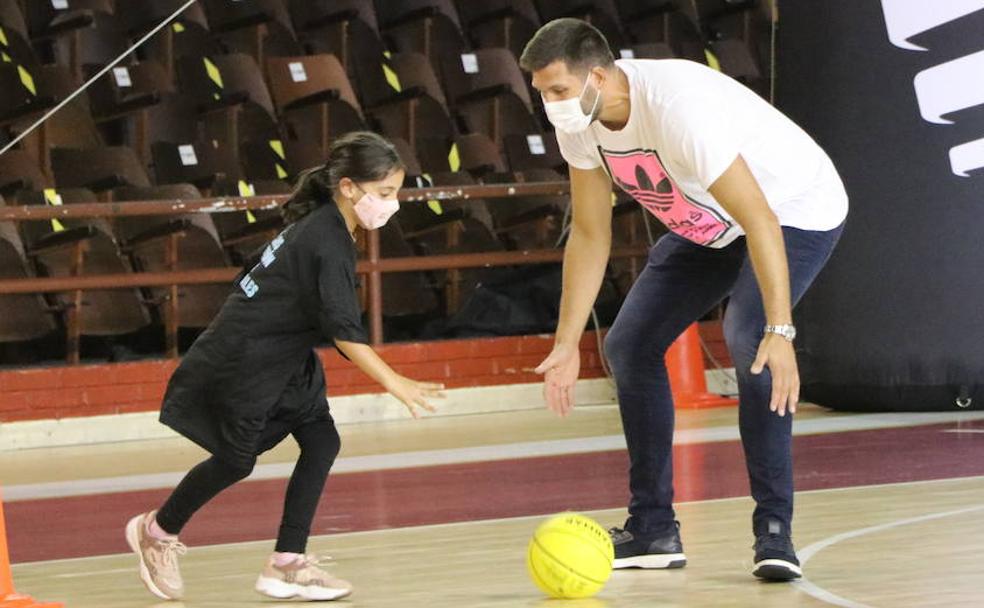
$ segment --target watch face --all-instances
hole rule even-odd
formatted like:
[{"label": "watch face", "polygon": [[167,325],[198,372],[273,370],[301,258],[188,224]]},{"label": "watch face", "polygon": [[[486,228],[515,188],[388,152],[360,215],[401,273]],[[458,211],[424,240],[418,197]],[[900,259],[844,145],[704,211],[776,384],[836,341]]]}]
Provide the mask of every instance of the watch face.
[{"label": "watch face", "polygon": [[777,334],[789,341],[793,341],[797,335],[795,326],[791,325],[778,325],[774,326],[767,326],[767,330],[768,332]]}]

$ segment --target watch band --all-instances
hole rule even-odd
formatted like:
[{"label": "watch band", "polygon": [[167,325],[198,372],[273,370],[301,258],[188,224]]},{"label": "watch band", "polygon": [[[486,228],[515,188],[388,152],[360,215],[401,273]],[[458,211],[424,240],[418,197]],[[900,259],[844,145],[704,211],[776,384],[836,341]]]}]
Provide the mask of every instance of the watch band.
[{"label": "watch band", "polygon": [[765,325],[765,332],[779,335],[791,343],[795,339],[796,333],[796,329],[794,325],[790,324],[785,324],[781,325]]}]

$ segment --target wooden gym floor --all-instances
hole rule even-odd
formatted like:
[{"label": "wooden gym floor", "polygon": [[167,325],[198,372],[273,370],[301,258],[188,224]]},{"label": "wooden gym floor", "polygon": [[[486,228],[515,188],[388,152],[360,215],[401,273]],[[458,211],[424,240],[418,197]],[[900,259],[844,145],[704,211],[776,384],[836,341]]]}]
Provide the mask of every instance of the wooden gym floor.
[{"label": "wooden gym floor", "polygon": [[[751,510],[734,409],[679,412],[674,456],[678,507],[689,565],[680,571],[619,571],[595,599],[564,602],[545,600],[526,578],[524,556],[529,535],[543,516],[566,509],[588,512],[604,525],[620,525],[625,516],[627,461],[616,407],[579,408],[571,418],[561,421],[541,410],[342,426],[343,451],[321,503],[309,551],[333,556],[328,569],[355,584],[355,594],[338,605],[382,607],[450,607],[825,606],[980,606],[984,595],[984,412],[845,415],[803,405],[795,423],[797,505],[794,536],[807,579],[790,585],[760,583],[751,577]],[[191,548],[182,561],[189,597],[181,603],[160,603],[143,589],[122,537],[122,526],[131,515],[157,506],[183,472],[203,455],[184,439],[4,453],[0,466],[15,582],[19,591],[74,607],[219,606],[279,606],[253,593],[251,585],[272,545],[285,484],[296,449],[290,441],[263,457],[253,478],[230,489],[196,515],[181,537]]]}]

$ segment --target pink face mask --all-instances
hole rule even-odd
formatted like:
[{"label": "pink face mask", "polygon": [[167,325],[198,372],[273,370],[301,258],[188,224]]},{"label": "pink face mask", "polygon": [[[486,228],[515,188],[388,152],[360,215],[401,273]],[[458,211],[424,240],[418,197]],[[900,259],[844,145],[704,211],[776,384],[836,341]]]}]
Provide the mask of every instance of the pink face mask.
[{"label": "pink face mask", "polygon": [[354,210],[361,226],[368,230],[374,230],[380,228],[385,225],[388,221],[400,208],[398,199],[384,199],[373,194],[363,191],[363,195],[354,205]]}]

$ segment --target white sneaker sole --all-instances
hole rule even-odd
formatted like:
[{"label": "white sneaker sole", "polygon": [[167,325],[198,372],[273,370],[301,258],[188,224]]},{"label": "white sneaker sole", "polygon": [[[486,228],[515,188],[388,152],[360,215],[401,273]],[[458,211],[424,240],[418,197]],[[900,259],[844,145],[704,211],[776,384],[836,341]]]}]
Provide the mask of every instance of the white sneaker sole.
[{"label": "white sneaker sole", "polygon": [[143,514],[136,516],[129,520],[126,526],[125,533],[127,542],[132,551],[138,556],[140,577],[145,586],[151,593],[160,598],[166,600],[177,599],[166,594],[155,585],[146,566],[142,553],[139,547],[139,527],[142,522]]},{"label": "white sneaker sole", "polygon": [[286,599],[297,597],[314,601],[329,601],[343,598],[351,594],[352,589],[335,589],[323,587],[301,585],[287,582],[277,579],[260,576],[256,582],[255,589],[258,593],[278,599]]},{"label": "white sneaker sole", "polygon": [[790,562],[780,559],[767,559],[755,563],[753,575],[761,579],[780,581],[790,580],[802,577],[802,572],[801,568]]},{"label": "white sneaker sole", "polygon": [[684,553],[675,553],[671,554],[656,554],[642,555],[618,559],[613,560],[613,569],[637,568],[648,569],[664,569],[681,568],[686,565],[686,558]]}]

